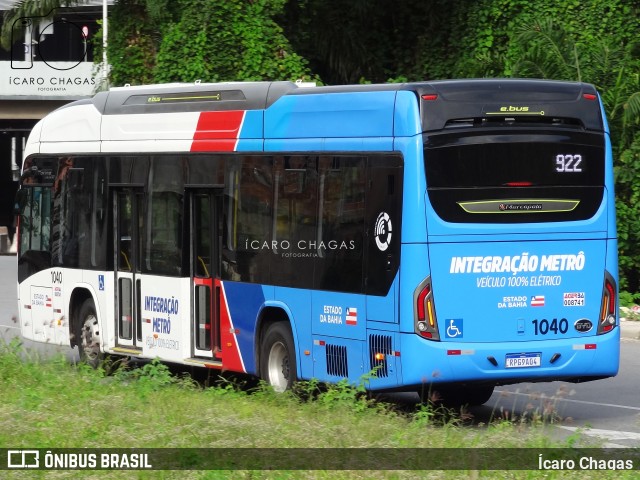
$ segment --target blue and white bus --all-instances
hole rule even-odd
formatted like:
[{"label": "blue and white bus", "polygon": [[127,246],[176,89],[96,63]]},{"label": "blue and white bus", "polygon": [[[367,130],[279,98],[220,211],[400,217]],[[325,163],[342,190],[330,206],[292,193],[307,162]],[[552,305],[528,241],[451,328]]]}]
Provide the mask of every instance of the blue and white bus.
[{"label": "blue and white bus", "polygon": [[535,80],[489,79],[396,84],[311,87],[289,82],[178,84],[116,88],[54,111],[36,125],[27,144],[19,197],[19,307],[22,335],[31,340],[79,347],[82,357],[94,364],[105,354],[117,354],[254,374],[281,391],[301,379],[365,381],[369,390],[443,391],[469,403],[485,403],[496,385],[528,381],[587,381],[616,375],[619,363],[617,252],[612,157],[608,127],[598,93],[590,84]]}]

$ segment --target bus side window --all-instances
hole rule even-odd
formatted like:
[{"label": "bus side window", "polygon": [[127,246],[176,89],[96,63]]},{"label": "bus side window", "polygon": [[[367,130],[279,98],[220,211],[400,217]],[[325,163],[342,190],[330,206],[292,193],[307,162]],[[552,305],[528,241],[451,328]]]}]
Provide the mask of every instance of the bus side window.
[{"label": "bus side window", "polygon": [[46,186],[26,188],[25,201],[20,216],[20,222],[19,271],[18,275],[19,281],[35,273],[51,266],[51,188]]},{"label": "bus side window", "polygon": [[318,253],[315,272],[315,288],[329,290],[357,293],[363,292],[363,234],[365,212],[366,170],[367,166],[366,159],[362,157],[337,156],[335,157],[321,157],[319,170],[320,180],[319,194],[321,215],[318,234],[319,243],[324,247]]},{"label": "bus side window", "polygon": [[177,276],[183,273],[184,260],[183,255],[183,218],[184,214],[183,199],[184,182],[186,173],[186,160],[178,156],[157,156],[151,158],[151,166],[149,174],[149,193],[146,199],[145,222],[143,226],[141,238],[142,268],[144,272],[153,274]]},{"label": "bus side window", "polygon": [[270,276],[269,258],[270,254],[269,241],[271,234],[273,206],[272,156],[245,156],[229,160],[227,167],[227,180],[230,190],[225,199],[226,237],[223,248],[223,278],[262,283],[268,283]]},{"label": "bus side window", "polygon": [[278,158],[274,170],[277,188],[274,188],[274,207],[275,223],[272,241],[272,259],[277,265],[272,272],[272,278],[275,284],[309,288],[313,288],[313,277],[314,257],[317,253],[318,183],[317,157],[304,155],[292,155]]}]

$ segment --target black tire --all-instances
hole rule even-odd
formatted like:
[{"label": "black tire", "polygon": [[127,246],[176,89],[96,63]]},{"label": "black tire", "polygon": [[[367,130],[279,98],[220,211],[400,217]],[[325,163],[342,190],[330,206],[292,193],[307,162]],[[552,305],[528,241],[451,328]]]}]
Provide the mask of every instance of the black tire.
[{"label": "black tire", "polygon": [[260,348],[260,377],[272,387],[277,392],[282,392],[286,390],[290,390],[297,378],[297,366],[295,349],[290,327],[286,322],[279,322],[273,324],[268,327]]},{"label": "black tire", "polygon": [[493,393],[494,389],[493,384],[488,386],[480,386],[470,387],[463,389],[461,394],[464,401],[466,405],[472,406],[476,406],[481,405],[485,403],[489,400]]},{"label": "black tire", "polygon": [[86,299],[79,309],[76,324],[76,337],[79,353],[80,361],[84,362],[90,365],[94,368],[98,367],[104,358],[101,348],[100,333],[95,306],[92,299]]},{"label": "black tire", "polygon": [[476,406],[484,404],[489,400],[493,393],[494,389],[494,385],[481,385],[458,387],[446,386],[448,387],[440,387],[434,385],[426,392],[418,391],[422,402],[434,401],[442,404],[447,407],[472,406]]}]

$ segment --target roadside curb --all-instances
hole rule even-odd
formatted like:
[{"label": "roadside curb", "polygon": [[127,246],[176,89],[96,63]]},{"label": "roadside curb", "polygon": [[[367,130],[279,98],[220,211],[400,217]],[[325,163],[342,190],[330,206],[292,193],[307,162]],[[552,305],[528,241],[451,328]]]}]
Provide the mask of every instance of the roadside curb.
[{"label": "roadside curb", "polygon": [[640,340],[640,322],[636,321],[621,320],[621,338]]},{"label": "roadside curb", "polygon": [[622,307],[620,310],[620,318],[621,338],[625,338],[629,339],[640,340],[640,321],[634,320],[629,320],[624,316],[631,314],[638,315],[629,308]]}]

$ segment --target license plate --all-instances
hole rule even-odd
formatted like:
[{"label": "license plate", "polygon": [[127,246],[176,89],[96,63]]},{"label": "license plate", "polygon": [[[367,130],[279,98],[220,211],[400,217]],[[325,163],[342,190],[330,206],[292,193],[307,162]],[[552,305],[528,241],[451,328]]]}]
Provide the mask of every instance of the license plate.
[{"label": "license plate", "polygon": [[541,367],[541,355],[540,351],[535,353],[526,353],[510,354],[506,354],[505,364],[505,368],[526,368]]}]

